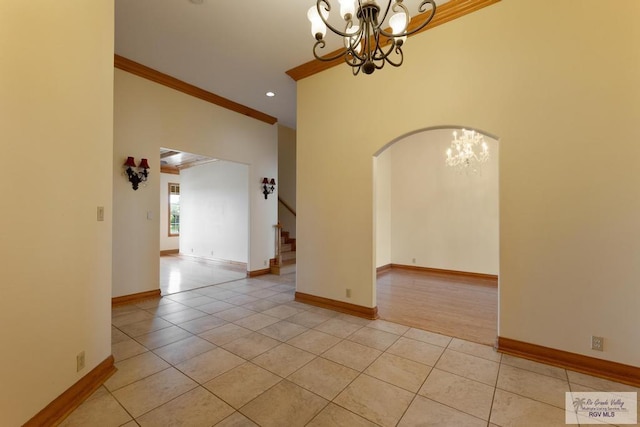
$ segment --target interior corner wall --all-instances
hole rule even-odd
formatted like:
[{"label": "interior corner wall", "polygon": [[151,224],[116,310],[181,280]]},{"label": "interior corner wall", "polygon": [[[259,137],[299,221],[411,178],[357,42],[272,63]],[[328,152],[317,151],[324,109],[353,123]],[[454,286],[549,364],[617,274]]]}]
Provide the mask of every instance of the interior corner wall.
[{"label": "interior corner wall", "polygon": [[[409,38],[403,49],[406,58],[400,68],[386,67],[370,75],[353,76],[347,66],[338,66],[297,82],[298,206],[297,291],[369,307],[376,306],[375,291],[373,164],[371,157],[392,140],[419,129],[460,123],[496,135],[500,141],[500,175],[499,179],[500,229],[499,333],[502,337],[640,367],[639,311],[636,306],[640,298],[640,191],[640,170],[628,162],[640,156],[640,79],[640,34],[637,23],[640,13],[640,1],[621,0],[607,8],[594,0],[556,2],[543,14],[536,2],[502,1]],[[341,100],[356,100],[361,108],[351,108],[348,116],[335,107],[337,93]],[[590,350],[590,335],[605,336],[605,352]],[[352,298],[345,298],[345,287],[352,288]],[[386,108],[391,101],[402,108]]]},{"label": "interior corner wall", "polygon": [[[2,165],[3,187],[3,225],[0,229],[0,257],[2,261],[2,296],[0,304],[3,350],[0,354],[0,414],[2,426],[19,426],[25,423],[110,356],[112,187],[111,168],[113,125],[113,62],[114,0],[98,0],[89,2],[36,0],[32,1],[8,0],[0,2],[0,144],[7,161]],[[76,355],[85,351],[86,368],[76,371]],[[104,221],[97,221],[98,206],[104,207]]]},{"label": "interior corner wall", "polygon": [[[280,125],[278,125],[278,175],[277,179],[278,194],[295,212],[296,208],[296,167],[297,163],[296,158],[296,130]],[[282,204],[278,202],[278,220],[283,225],[283,230],[289,232],[290,237],[296,238],[296,216],[292,213]]]},{"label": "interior corner wall", "polygon": [[374,175],[375,199],[374,218],[376,230],[375,237],[376,235],[376,267],[383,267],[392,264],[391,249],[392,242],[391,237],[391,221],[392,217],[391,194],[391,158],[390,151],[388,150],[373,158],[374,164]]},{"label": "interior corner wall", "polygon": [[[113,258],[113,297],[159,289],[159,240],[160,148],[163,147],[249,165],[249,254],[248,267],[250,271],[264,269],[265,262],[274,257],[274,226],[277,222],[277,197],[263,198],[260,183],[263,176],[275,177],[277,173],[277,127],[237,113],[120,70],[116,68],[114,79],[114,124],[113,177],[114,207]],[[146,185],[134,191],[124,175],[122,165],[128,156],[148,158],[151,169]]]},{"label": "interior corner wall", "polygon": [[475,173],[471,169],[459,170],[445,164],[445,154],[451,143],[453,128],[427,130],[412,134],[397,141],[379,156],[389,156],[391,164],[391,215],[391,263],[396,264],[493,275],[498,275],[499,255],[498,175],[499,154],[497,141],[489,136],[484,137],[489,149],[490,158],[486,163],[478,166]]},{"label": "interior corner wall", "polygon": [[248,255],[249,198],[248,167],[242,164],[224,161],[217,161],[181,170],[181,223],[180,254],[210,259],[247,263]]},{"label": "interior corner wall", "polygon": [[180,183],[181,176],[179,174],[161,173],[160,176],[160,202],[159,206],[160,224],[159,230],[160,242],[160,251],[173,250],[179,250],[180,236],[169,236],[169,183]]}]

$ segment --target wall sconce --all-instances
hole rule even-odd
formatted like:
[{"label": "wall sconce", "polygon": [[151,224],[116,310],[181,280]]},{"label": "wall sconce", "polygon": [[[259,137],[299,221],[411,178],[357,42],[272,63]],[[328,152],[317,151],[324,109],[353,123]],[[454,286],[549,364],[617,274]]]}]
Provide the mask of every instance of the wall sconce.
[{"label": "wall sconce", "polygon": [[263,193],[266,199],[268,198],[268,194],[272,194],[273,193],[275,189],[276,183],[274,178],[271,178],[270,180],[266,177],[264,177],[262,181]]},{"label": "wall sconce", "polygon": [[[126,172],[134,190],[137,190],[140,183],[147,181],[148,176],[149,174],[148,169],[150,169],[147,159],[141,159],[139,166],[136,167],[134,157],[128,157],[124,165],[127,167]],[[142,171],[137,171],[134,169],[142,169]]]}]

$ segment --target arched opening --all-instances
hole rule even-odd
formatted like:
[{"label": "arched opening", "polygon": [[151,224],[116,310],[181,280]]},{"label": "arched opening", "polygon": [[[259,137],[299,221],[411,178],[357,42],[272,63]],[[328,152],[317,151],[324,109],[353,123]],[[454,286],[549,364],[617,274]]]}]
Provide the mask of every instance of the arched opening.
[{"label": "arched opening", "polygon": [[375,283],[376,304],[380,318],[485,344],[493,344],[497,335],[499,256],[498,139],[485,131],[474,130],[483,137],[489,152],[489,159],[484,164],[471,159],[466,166],[453,167],[446,162],[446,153],[452,142],[454,130],[461,134],[462,126],[444,126],[419,130],[403,135],[387,144],[374,154],[374,257],[378,274]]}]

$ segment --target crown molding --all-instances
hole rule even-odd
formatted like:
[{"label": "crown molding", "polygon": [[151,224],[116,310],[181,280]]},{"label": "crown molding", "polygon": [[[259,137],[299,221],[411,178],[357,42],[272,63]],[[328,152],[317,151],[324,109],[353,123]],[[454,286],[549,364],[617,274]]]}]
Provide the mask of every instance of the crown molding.
[{"label": "crown molding", "polygon": [[[430,24],[421,30],[413,34],[412,36],[443,24],[499,2],[501,0],[452,0],[436,8],[436,13]],[[335,60],[326,62],[315,59],[287,71],[286,74],[297,81],[338,65],[344,63],[344,58],[342,57]],[[407,30],[411,30],[422,24],[427,17],[419,15],[412,19]],[[334,56],[346,49],[342,48],[327,54],[327,56]]]},{"label": "crown molding", "polygon": [[114,56],[114,66],[119,69],[173,89],[219,106],[255,119],[272,125],[277,123],[277,118],[212,93],[146,66],[116,54]]}]

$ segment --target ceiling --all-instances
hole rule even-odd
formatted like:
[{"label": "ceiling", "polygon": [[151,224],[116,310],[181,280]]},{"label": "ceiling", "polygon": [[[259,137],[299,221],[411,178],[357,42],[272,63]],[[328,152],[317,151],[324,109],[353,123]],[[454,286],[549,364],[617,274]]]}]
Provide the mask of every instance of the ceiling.
[{"label": "ceiling", "polygon": [[219,160],[210,157],[184,152],[164,148],[160,148],[161,171],[167,173],[179,174],[181,170],[191,167],[213,162]]},{"label": "ceiling", "polygon": [[[277,0],[268,2],[253,0],[115,0],[115,52],[119,55],[236,102],[278,118],[278,123],[292,128],[296,128],[296,83],[284,72],[313,59],[312,49],[314,41],[306,15],[315,0]],[[340,47],[341,40],[327,35],[327,52]],[[411,13],[417,11],[418,0],[405,0]],[[269,90],[277,95],[271,98],[265,96]],[[338,0],[333,0],[332,4],[338,9]],[[450,0],[438,0],[438,6]],[[345,65],[345,73],[352,73]],[[367,78],[363,74],[353,78]]]}]

